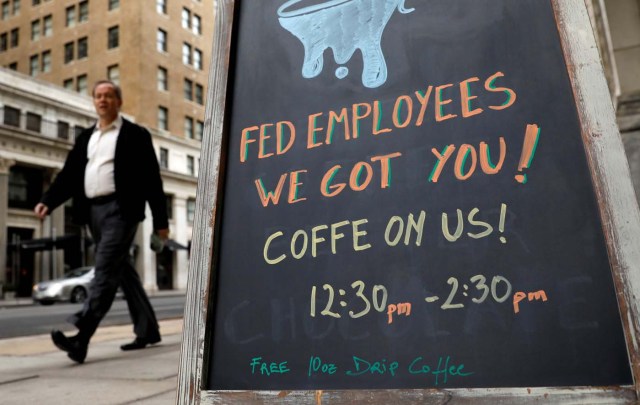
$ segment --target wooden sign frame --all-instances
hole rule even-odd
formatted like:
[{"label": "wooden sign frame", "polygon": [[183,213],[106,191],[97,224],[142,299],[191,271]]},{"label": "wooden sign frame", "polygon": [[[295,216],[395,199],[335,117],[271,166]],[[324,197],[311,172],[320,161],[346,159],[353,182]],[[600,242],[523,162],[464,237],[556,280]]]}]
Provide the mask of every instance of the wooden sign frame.
[{"label": "wooden sign frame", "polygon": [[235,6],[242,0],[215,0],[215,29],[206,112],[205,133],[203,138],[192,246],[177,395],[177,404],[226,404],[235,402],[247,404],[282,403],[294,404],[315,403],[347,404],[358,403],[382,404],[393,403],[420,403],[465,402],[473,399],[474,403],[491,404],[501,402],[536,403],[543,399],[554,403],[583,402],[631,403],[640,399],[640,362],[638,344],[640,333],[640,300],[635,298],[640,291],[640,217],[627,162],[616,122],[614,112],[584,0],[551,0],[578,112],[583,142],[600,212],[629,354],[635,385],[629,386],[595,387],[463,389],[295,391],[208,391],[204,389],[208,346],[211,337],[207,325],[216,298],[211,293],[217,275],[211,269],[218,255],[215,242],[220,232],[218,217],[224,190],[220,180],[224,177],[226,156],[225,151],[229,114],[227,101],[230,59],[233,53],[232,36],[235,29]]}]

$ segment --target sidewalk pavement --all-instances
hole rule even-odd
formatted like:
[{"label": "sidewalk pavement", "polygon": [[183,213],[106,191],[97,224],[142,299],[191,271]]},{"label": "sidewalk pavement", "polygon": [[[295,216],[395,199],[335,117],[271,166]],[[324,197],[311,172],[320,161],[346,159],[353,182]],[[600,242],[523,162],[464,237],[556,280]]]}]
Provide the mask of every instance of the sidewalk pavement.
[{"label": "sidewalk pavement", "polygon": [[49,334],[0,340],[0,403],[5,405],[30,404],[56,404],[73,405],[77,404],[108,405],[140,404],[145,405],[175,404],[182,324],[182,319],[160,321],[162,342],[139,351],[122,352],[119,346],[132,340],[131,325],[100,327],[91,341],[85,364],[77,364],[54,346]]},{"label": "sidewalk pavement", "polygon": [[[83,405],[89,403],[93,405],[123,405],[127,404],[154,405],[175,404],[182,331],[182,318],[159,321],[162,339],[160,343],[141,350],[124,352],[118,347],[133,340],[131,324],[99,327],[90,344],[85,364],[76,364],[52,344],[49,334],[0,340],[0,401],[3,405],[46,404]],[[6,300],[0,302],[0,307],[4,305],[31,305],[31,300]]]}]

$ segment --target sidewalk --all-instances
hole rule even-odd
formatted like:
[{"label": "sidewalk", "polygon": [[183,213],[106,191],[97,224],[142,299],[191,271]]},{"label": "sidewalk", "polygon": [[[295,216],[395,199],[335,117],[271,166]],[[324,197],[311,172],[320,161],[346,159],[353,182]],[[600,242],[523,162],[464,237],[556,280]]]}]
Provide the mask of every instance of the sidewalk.
[{"label": "sidewalk", "polygon": [[175,403],[182,331],[182,319],[159,321],[163,342],[142,350],[127,352],[120,351],[119,346],[132,340],[131,325],[100,327],[92,339],[85,363],[80,365],[67,358],[66,354],[55,347],[48,334],[0,340],[0,401],[3,405],[34,404],[63,404],[122,405],[126,404],[163,405]]}]

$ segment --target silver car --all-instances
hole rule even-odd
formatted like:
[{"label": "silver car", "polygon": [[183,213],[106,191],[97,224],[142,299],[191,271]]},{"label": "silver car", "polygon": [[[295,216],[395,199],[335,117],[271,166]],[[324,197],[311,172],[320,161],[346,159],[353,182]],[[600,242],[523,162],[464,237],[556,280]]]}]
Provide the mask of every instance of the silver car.
[{"label": "silver car", "polygon": [[94,278],[94,268],[90,266],[73,269],[66,273],[63,278],[40,282],[33,286],[32,297],[34,301],[44,305],[49,305],[58,302],[68,301],[74,303],[81,303],[87,298],[90,285]]}]

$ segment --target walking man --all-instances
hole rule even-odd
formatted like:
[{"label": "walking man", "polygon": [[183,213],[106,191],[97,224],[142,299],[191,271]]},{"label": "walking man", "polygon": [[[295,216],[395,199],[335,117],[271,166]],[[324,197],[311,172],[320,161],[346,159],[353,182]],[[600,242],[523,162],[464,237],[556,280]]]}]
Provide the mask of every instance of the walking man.
[{"label": "walking man", "polygon": [[37,216],[41,219],[73,196],[73,216],[76,223],[89,225],[95,244],[95,277],[82,310],[67,319],[78,328],[78,334],[68,337],[56,329],[51,332],[52,341],[60,349],[68,353],[68,357],[78,363],[83,363],[86,357],[89,342],[97,327],[112,305],[118,286],[122,287],[134,327],[135,341],[121,346],[121,350],[135,350],[160,342],[161,338],[155,314],[128,253],[139,223],[144,219],[145,203],[149,203],[152,212],[154,228],[162,240],[166,240],[169,232],[165,197],[159,167],[153,147],[150,133],[145,129],[123,118],[120,114],[122,96],[120,87],[109,81],[98,81],[93,88],[93,103],[99,118],[96,125],[80,133],[62,169],[34,209]]}]

